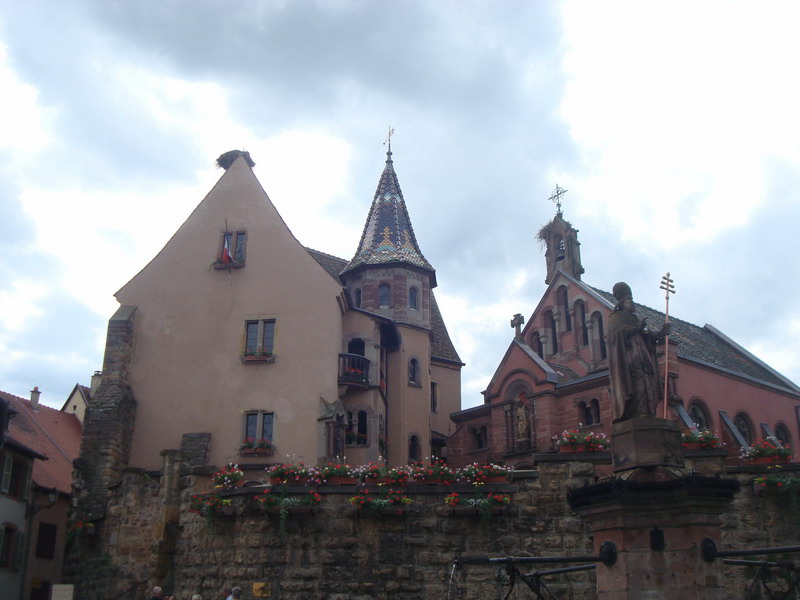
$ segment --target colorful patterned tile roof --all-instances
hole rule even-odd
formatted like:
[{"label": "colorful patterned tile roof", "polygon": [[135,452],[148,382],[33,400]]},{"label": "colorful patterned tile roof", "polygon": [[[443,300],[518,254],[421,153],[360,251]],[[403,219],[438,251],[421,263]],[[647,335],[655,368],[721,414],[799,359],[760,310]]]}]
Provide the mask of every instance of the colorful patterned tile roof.
[{"label": "colorful patterned tile roof", "polygon": [[391,157],[392,153],[389,149],[385,168],[381,176],[367,219],[359,246],[354,256],[344,270],[346,272],[364,265],[375,265],[397,263],[404,263],[433,271],[433,268],[419,249]]}]

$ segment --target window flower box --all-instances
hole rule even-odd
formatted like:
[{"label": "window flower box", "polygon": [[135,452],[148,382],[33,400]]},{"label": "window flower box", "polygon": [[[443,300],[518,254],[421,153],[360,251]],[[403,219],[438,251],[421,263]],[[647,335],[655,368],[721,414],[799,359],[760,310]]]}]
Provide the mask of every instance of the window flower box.
[{"label": "window flower box", "polygon": [[712,449],[720,447],[721,445],[718,434],[707,429],[703,429],[696,432],[684,432],[682,435],[682,439],[683,447],[687,449]]},{"label": "window flower box", "polygon": [[751,464],[759,464],[782,463],[788,462],[792,454],[792,450],[788,445],[781,447],[768,440],[761,439],[757,439],[747,448],[741,450],[740,457]]},{"label": "window flower box", "polygon": [[272,456],[274,452],[274,446],[269,440],[261,439],[255,439],[248,437],[240,444],[239,453],[242,456]]},{"label": "window flower box", "polygon": [[585,432],[579,429],[565,430],[559,435],[552,438],[559,452],[598,452],[607,450],[610,446],[610,442],[605,434],[592,432]]},{"label": "window flower box", "polygon": [[242,363],[247,364],[271,364],[275,362],[276,358],[272,353],[251,353],[253,354],[244,353],[241,358]]}]

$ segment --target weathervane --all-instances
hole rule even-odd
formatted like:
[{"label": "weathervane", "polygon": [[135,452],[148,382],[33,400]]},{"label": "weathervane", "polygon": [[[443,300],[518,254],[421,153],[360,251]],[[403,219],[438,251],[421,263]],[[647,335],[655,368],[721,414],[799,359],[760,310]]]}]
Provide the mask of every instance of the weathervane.
[{"label": "weathervane", "polygon": [[568,190],[559,187],[558,183],[554,190],[549,199],[551,201],[555,203],[557,208],[557,215],[562,217],[562,213],[561,206],[562,208],[561,199],[562,197]]},{"label": "weathervane", "polygon": [[386,145],[388,144],[388,151],[391,152],[391,138],[394,133],[394,129],[390,126],[389,125],[388,134],[383,144]]},{"label": "weathervane", "polygon": [[[669,323],[669,303],[670,295],[675,293],[674,285],[669,272],[662,278],[660,288],[665,290],[665,300],[666,304],[665,315],[665,325]],[[665,337],[665,355],[664,392],[664,419],[668,418],[668,373],[669,333]]]}]

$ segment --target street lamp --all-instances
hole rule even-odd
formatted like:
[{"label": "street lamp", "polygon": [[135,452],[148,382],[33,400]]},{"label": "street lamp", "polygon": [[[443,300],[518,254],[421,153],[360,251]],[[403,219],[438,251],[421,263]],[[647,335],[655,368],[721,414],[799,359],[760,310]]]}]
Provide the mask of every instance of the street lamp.
[{"label": "street lamp", "polygon": [[26,517],[31,518],[41,510],[52,508],[58,500],[58,490],[55,488],[51,488],[47,493],[48,504],[38,505],[32,502],[26,506]]}]

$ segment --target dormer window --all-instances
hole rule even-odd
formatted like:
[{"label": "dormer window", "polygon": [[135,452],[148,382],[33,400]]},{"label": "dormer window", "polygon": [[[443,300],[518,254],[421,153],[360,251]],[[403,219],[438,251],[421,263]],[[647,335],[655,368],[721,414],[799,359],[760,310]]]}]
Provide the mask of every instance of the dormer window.
[{"label": "dormer window", "polygon": [[218,269],[237,268],[243,267],[245,263],[246,251],[246,241],[247,235],[245,231],[223,232],[220,248],[217,259],[213,266]]},{"label": "dormer window", "polygon": [[409,308],[413,310],[418,310],[418,289],[415,287],[411,287],[409,290]]}]

